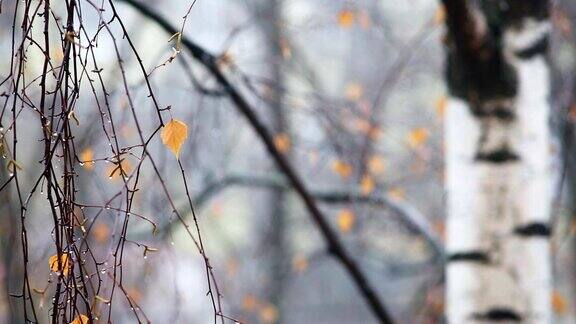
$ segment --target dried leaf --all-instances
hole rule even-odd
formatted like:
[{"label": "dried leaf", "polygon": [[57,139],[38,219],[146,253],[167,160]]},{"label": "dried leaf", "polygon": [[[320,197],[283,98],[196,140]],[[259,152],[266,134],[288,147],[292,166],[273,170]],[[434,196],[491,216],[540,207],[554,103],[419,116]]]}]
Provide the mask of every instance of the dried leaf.
[{"label": "dried leaf", "polygon": [[362,179],[360,183],[360,186],[361,192],[363,195],[367,195],[371,194],[374,190],[375,188],[375,184],[374,180],[371,176],[367,175],[365,175]]},{"label": "dried leaf", "polygon": [[343,161],[339,160],[334,160],[332,163],[332,170],[343,178],[347,178],[351,176],[352,172],[352,166],[349,164]]},{"label": "dried leaf", "polygon": [[88,324],[90,322],[88,316],[87,316],[83,314],[78,315],[80,316],[75,317],[73,321],[69,324]]},{"label": "dried leaf", "polygon": [[83,167],[87,170],[93,170],[95,165],[91,162],[94,160],[94,156],[93,151],[89,146],[88,148],[86,148],[80,153],[80,157],[79,157],[82,168]]},{"label": "dried leaf", "polygon": [[355,215],[352,210],[346,209],[342,209],[339,213],[337,217],[337,225],[340,230],[344,233],[348,233],[353,227],[355,223]]},{"label": "dried leaf", "polygon": [[272,304],[269,303],[265,305],[260,309],[260,316],[261,320],[265,323],[273,323],[277,321],[278,317],[278,311],[276,307]]},{"label": "dried leaf", "polygon": [[125,159],[122,159],[120,163],[111,163],[106,169],[106,173],[109,179],[114,181],[119,179],[122,177],[127,177],[130,172],[132,169],[132,167],[129,161]]},{"label": "dried leaf", "polygon": [[405,198],[405,194],[406,196],[404,189],[397,187],[393,188],[391,188],[388,192],[388,196],[392,199],[398,201],[403,201]]},{"label": "dried leaf", "polygon": [[386,165],[385,166],[385,161],[382,157],[377,155],[372,155],[368,161],[368,169],[371,174],[375,175],[379,175],[383,173],[384,173]]},{"label": "dried leaf", "polygon": [[162,128],[161,135],[162,142],[172,151],[174,155],[178,158],[180,153],[181,147],[187,138],[187,130],[188,128],[186,124],[179,120],[173,119],[169,122]]},{"label": "dried leaf", "polygon": [[422,127],[418,128],[416,128],[410,131],[409,135],[408,136],[408,142],[411,147],[415,149],[421,147],[425,144],[429,137],[429,133],[427,129]]},{"label": "dried leaf", "polygon": [[344,28],[348,28],[352,26],[354,24],[356,16],[355,12],[351,10],[343,10],[338,13],[337,22],[338,20],[338,25]]},{"label": "dried leaf", "polygon": [[244,296],[242,302],[242,309],[249,312],[253,311],[257,308],[259,303],[257,298],[255,296],[251,294],[248,294]]},{"label": "dried leaf", "polygon": [[100,243],[104,243],[107,242],[110,236],[110,229],[108,225],[104,223],[97,223],[92,230],[92,234],[93,234],[95,240]]},{"label": "dried leaf", "polygon": [[278,151],[285,153],[289,151],[291,146],[291,142],[290,138],[287,134],[283,133],[279,133],[281,134],[277,134],[274,138],[274,144]]},{"label": "dried leaf", "polygon": [[443,119],[448,104],[448,100],[446,96],[442,96],[438,98],[435,104],[436,112],[437,115],[439,119]]},{"label": "dried leaf", "polygon": [[555,290],[552,294],[552,303],[553,309],[556,314],[562,315],[566,313],[568,309],[568,304],[565,297],[559,292]]},{"label": "dried leaf", "polygon": [[70,258],[68,253],[62,253],[61,258],[59,259],[57,254],[54,255],[50,257],[48,261],[50,269],[55,272],[60,272],[65,276],[67,276],[71,268]]}]

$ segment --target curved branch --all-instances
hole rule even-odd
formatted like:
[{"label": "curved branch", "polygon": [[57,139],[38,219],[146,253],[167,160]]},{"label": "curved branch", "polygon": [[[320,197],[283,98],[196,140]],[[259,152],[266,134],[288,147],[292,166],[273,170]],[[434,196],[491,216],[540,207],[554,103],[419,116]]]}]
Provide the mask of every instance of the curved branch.
[{"label": "curved branch", "polygon": [[[363,272],[347,251],[336,233],[330,226],[328,222],[296,172],[290,164],[276,148],[271,134],[255,113],[253,109],[247,101],[231,83],[218,66],[216,57],[191,41],[190,39],[182,35],[182,43],[195,59],[211,72],[213,76],[233,103],[236,108],[248,121],[269,152],[280,171],[284,174],[307,208],[311,218],[321,233],[331,253],[341,264],[351,277],[376,318],[382,323],[391,324],[393,320],[390,314]],[[156,23],[169,34],[174,34],[178,32],[168,21],[146,6],[134,0],[117,0],[128,4],[144,16],[150,19]]]},{"label": "curved branch", "polygon": [[[435,232],[431,230],[432,226],[427,221],[420,211],[410,204],[390,198],[388,195],[365,195],[358,191],[330,190],[310,190],[310,193],[313,198],[324,203],[340,204],[353,202],[378,206],[389,210],[396,215],[405,227],[410,231],[424,237],[434,252],[436,258],[441,258],[444,256],[444,249],[440,238]],[[265,176],[232,174],[212,183],[204,188],[194,199],[196,206],[200,208],[220,192],[233,186],[290,189],[289,185],[282,177],[276,176]],[[161,227],[158,231],[171,232],[179,223],[172,222]]]}]

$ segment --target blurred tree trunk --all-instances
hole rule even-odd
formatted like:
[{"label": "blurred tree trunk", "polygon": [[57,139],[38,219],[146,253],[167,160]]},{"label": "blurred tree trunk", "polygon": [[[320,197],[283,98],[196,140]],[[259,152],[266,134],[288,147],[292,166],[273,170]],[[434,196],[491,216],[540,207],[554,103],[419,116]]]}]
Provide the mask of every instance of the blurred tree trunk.
[{"label": "blurred tree trunk", "polygon": [[[285,146],[283,150],[287,155],[290,150],[290,140],[288,126],[288,122],[283,103],[284,83],[282,45],[283,40],[282,31],[282,0],[266,0],[262,2],[261,20],[261,27],[266,45],[269,81],[271,85],[268,98],[270,103],[271,111],[272,128],[277,139],[281,139],[279,144]],[[284,292],[287,272],[290,264],[290,253],[286,238],[286,207],[287,201],[286,192],[282,187],[272,188],[270,194],[270,227],[267,232],[266,247],[269,265],[267,290],[264,296],[278,310],[276,323],[282,322],[282,299]]]},{"label": "blurred tree trunk", "polygon": [[451,98],[446,115],[446,150],[448,206],[447,247],[448,254],[447,273],[447,319],[450,324],[492,322],[551,323],[551,301],[550,222],[553,176],[551,161],[549,114],[551,110],[550,97],[550,66],[546,59],[550,24],[548,3],[544,0],[524,1],[518,0],[496,1],[480,1],[444,0],[450,37],[448,45],[447,80]]}]

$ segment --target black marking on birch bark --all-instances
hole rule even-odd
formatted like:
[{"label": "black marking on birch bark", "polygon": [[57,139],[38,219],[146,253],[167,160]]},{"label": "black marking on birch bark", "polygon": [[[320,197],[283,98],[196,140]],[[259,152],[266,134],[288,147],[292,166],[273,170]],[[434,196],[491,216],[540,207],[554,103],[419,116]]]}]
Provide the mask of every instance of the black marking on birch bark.
[{"label": "black marking on birch bark", "polygon": [[500,106],[490,109],[484,108],[486,107],[481,108],[477,107],[473,109],[473,115],[478,118],[495,118],[495,119],[507,122],[512,122],[516,118],[516,114],[514,113],[512,109],[504,106]]},{"label": "black marking on birch bark", "polygon": [[519,313],[514,310],[510,308],[504,307],[496,307],[498,308],[493,308],[483,313],[474,313],[471,318],[478,321],[497,322],[520,322],[524,319]]},{"label": "black marking on birch bark", "polygon": [[540,223],[536,222],[516,227],[514,230],[514,234],[524,237],[550,237],[551,233],[551,230],[549,225],[545,223]]},{"label": "black marking on birch bark", "polygon": [[473,262],[477,263],[486,264],[490,263],[490,258],[487,252],[479,250],[472,250],[474,251],[460,252],[453,253],[448,256],[448,262]]},{"label": "black marking on birch bark", "polygon": [[490,152],[478,152],[475,158],[476,161],[481,162],[493,163],[498,164],[516,162],[520,160],[520,157],[509,149],[507,148],[503,148]]},{"label": "black marking on birch bark", "polygon": [[528,48],[517,52],[515,54],[518,58],[526,60],[538,55],[543,55],[547,52],[549,45],[549,38],[547,37],[543,37],[538,41],[534,44]]}]

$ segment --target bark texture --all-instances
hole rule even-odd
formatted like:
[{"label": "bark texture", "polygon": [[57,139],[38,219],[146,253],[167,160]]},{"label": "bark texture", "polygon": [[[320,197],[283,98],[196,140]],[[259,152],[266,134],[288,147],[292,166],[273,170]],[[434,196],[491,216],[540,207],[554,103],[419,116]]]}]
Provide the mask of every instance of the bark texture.
[{"label": "bark texture", "polygon": [[550,68],[546,58],[550,24],[548,2],[543,0],[485,0],[481,1],[445,0],[450,37],[448,45],[447,79],[451,97],[446,116],[446,147],[448,210],[447,243],[447,318],[449,323],[550,323],[552,318],[550,301],[551,291],[551,267],[549,245],[553,175],[549,120],[550,106]]}]

